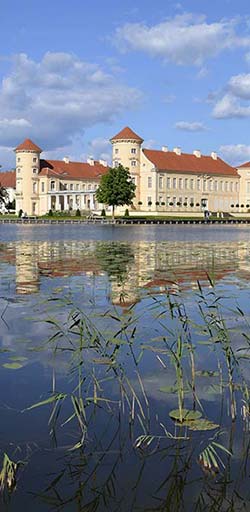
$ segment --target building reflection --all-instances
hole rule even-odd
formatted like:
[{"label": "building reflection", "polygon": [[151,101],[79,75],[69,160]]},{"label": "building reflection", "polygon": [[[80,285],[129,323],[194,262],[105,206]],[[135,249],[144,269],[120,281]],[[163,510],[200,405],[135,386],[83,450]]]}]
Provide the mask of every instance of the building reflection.
[{"label": "building reflection", "polygon": [[236,277],[249,279],[249,268],[248,263],[250,251],[248,244],[230,243],[221,243],[214,244],[206,243],[166,242],[138,242],[134,243],[120,242],[84,242],[78,241],[72,242],[52,241],[30,242],[24,242],[2,244],[0,254],[0,261],[14,265],[16,269],[16,293],[20,295],[37,293],[44,279],[61,278],[80,275],[93,276],[107,276],[110,290],[110,299],[112,303],[127,306],[138,301],[143,294],[159,292],[176,287],[189,288],[197,288],[197,281],[208,282],[207,274],[218,282],[233,273]]}]

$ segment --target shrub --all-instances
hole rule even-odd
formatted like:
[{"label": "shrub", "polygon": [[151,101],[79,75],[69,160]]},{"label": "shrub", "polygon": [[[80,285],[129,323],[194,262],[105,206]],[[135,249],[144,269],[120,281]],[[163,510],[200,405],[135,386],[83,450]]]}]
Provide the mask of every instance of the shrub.
[{"label": "shrub", "polygon": [[23,213],[23,211],[21,208],[18,213],[18,217],[21,218]]},{"label": "shrub", "polygon": [[104,207],[101,212],[101,216],[104,217],[106,216],[106,212]]},{"label": "shrub", "polygon": [[52,217],[53,216],[53,212],[51,208],[48,213],[48,216]]},{"label": "shrub", "polygon": [[129,211],[130,210],[126,209],[124,215],[125,217],[129,217]]},{"label": "shrub", "polygon": [[79,217],[81,216],[81,213],[79,208],[77,208],[76,212],[76,216]]}]

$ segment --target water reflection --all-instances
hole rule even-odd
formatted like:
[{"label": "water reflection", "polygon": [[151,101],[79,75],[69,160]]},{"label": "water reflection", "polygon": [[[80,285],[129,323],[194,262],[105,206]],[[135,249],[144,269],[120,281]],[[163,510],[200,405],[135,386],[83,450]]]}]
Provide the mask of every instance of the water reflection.
[{"label": "water reflection", "polygon": [[[10,502],[14,511],[21,510],[110,511],[234,511],[249,510],[249,389],[249,330],[248,291],[250,248],[249,242],[211,243],[120,241],[47,241],[3,242],[0,247],[1,307],[1,343],[0,402],[3,430],[1,448],[14,460],[20,459],[28,462]],[[203,423],[193,424],[173,421],[169,412],[186,408],[201,415]],[[31,411],[26,408],[49,397],[55,399]],[[35,493],[38,497],[34,503],[28,492]],[[213,428],[202,431],[204,424]]]},{"label": "water reflection", "polygon": [[136,243],[114,242],[54,242],[50,241],[38,242],[19,241],[1,244],[0,251],[0,262],[15,266],[16,294],[21,295],[39,293],[42,281],[46,278],[64,278],[81,275],[90,276],[107,275],[111,288],[112,302],[116,304],[122,303],[129,304],[138,300],[142,289],[149,293],[162,290],[174,283],[187,288],[197,287],[197,280],[206,281],[208,273],[217,282],[233,275],[235,279],[249,279],[250,243],[195,243],[171,242],[140,242]]}]

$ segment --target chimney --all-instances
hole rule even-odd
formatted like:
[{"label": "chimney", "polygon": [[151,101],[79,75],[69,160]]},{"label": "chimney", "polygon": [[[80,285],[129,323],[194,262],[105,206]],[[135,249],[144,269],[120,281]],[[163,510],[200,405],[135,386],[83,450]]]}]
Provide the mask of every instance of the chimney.
[{"label": "chimney", "polygon": [[173,150],[174,153],[176,153],[176,155],[181,155],[181,148],[179,147],[174,147]]},{"label": "chimney", "polygon": [[213,151],[212,153],[211,151],[211,157],[213,160],[217,160],[217,153]]},{"label": "chimney", "polygon": [[69,162],[70,161],[68,156],[65,156],[63,159],[63,160],[67,165]]},{"label": "chimney", "polygon": [[162,146],[162,152],[168,152],[168,147],[166,146]]},{"label": "chimney", "polygon": [[88,159],[87,157],[87,162],[89,165],[94,166],[94,158],[93,157],[89,157]]},{"label": "chimney", "polygon": [[201,158],[201,151],[199,150],[194,150],[193,153],[193,155],[197,157],[197,158]]},{"label": "chimney", "polygon": [[99,163],[105,167],[109,166],[108,165],[107,161],[102,159],[99,159]]}]

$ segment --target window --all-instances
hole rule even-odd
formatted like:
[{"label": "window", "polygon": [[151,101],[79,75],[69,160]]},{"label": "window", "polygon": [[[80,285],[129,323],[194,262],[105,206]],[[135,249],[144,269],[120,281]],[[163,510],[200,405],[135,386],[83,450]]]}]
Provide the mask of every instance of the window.
[{"label": "window", "polygon": [[190,179],[190,189],[193,190],[194,188],[194,179]]},{"label": "window", "polygon": [[90,182],[88,185],[88,190],[91,190],[92,188],[92,184]]},{"label": "window", "polygon": [[21,171],[21,169],[19,168],[17,168],[17,173],[20,173]]},{"label": "window", "polygon": [[33,193],[36,193],[37,191],[37,184],[35,181],[33,184]]},{"label": "window", "polygon": [[134,185],[135,183],[135,177],[131,177],[131,181]]},{"label": "window", "polygon": [[169,177],[167,177],[167,182],[166,182],[168,190],[170,187],[171,189],[171,178]]},{"label": "window", "polygon": [[17,162],[20,162],[21,160],[21,158],[19,156],[17,159]]},{"label": "window", "polygon": [[136,148],[131,148],[131,154],[136,154]]},{"label": "window", "polygon": [[119,153],[119,149],[117,148],[115,148],[115,154],[118,154]]},{"label": "window", "polygon": [[218,183],[216,180],[214,183],[214,191],[218,191]]},{"label": "window", "polygon": [[226,180],[225,185],[225,192],[228,192],[228,183]]},{"label": "window", "polygon": [[176,189],[177,179],[175,178],[173,178],[173,188]]},{"label": "window", "polygon": [[162,189],[163,187],[163,178],[161,175],[159,178],[159,188]]},{"label": "window", "polygon": [[188,189],[188,178],[185,178],[184,183],[185,189]]},{"label": "window", "polygon": [[152,177],[148,177],[148,188],[152,188]]},{"label": "window", "polygon": [[152,204],[152,200],[151,196],[148,196],[147,199],[148,206],[151,206]]},{"label": "window", "polygon": [[118,167],[119,163],[118,160],[114,160],[114,164],[113,162],[114,167]]},{"label": "window", "polygon": [[83,182],[82,186],[82,190],[85,190],[86,188],[86,186]]},{"label": "window", "polygon": [[179,197],[178,202],[179,202],[179,206],[182,206],[182,197]]},{"label": "window", "polygon": [[200,179],[197,179],[197,190],[201,190],[201,184]]},{"label": "window", "polygon": [[213,189],[213,182],[211,179],[209,182],[209,190],[212,191]]},{"label": "window", "polygon": [[247,193],[250,193],[250,182],[247,182]]},{"label": "window", "polygon": [[79,190],[79,184],[76,184],[76,190]]},{"label": "window", "polygon": [[179,178],[179,189],[182,189],[183,187],[183,179],[181,178]]},{"label": "window", "polygon": [[173,197],[173,206],[176,206],[176,201],[177,203],[176,198],[176,197]]},{"label": "window", "polygon": [[33,168],[33,174],[36,174],[37,173],[37,169],[35,168]]},{"label": "window", "polygon": [[51,190],[55,190],[55,181],[51,181],[50,188]]},{"label": "window", "polygon": [[71,192],[73,189],[73,184],[71,182],[70,187]]},{"label": "window", "polygon": [[168,196],[167,195],[166,202],[166,206],[169,206],[170,201],[171,203],[171,198]]},{"label": "window", "polygon": [[230,182],[230,191],[233,192],[233,182]]},{"label": "window", "polygon": [[219,183],[219,191],[223,191],[223,183],[221,180]]},{"label": "window", "polygon": [[43,181],[41,184],[41,191],[44,192],[45,190],[45,184]]},{"label": "window", "polygon": [[132,160],[131,162],[131,166],[136,166],[137,165],[137,161],[136,160]]},{"label": "window", "polygon": [[37,158],[35,156],[33,159],[33,163],[36,163],[37,162]]},{"label": "window", "polygon": [[207,189],[207,182],[205,178],[203,181],[203,191],[206,191]]},{"label": "window", "polygon": [[235,191],[238,192],[238,185],[239,185],[237,181],[235,184]]}]

